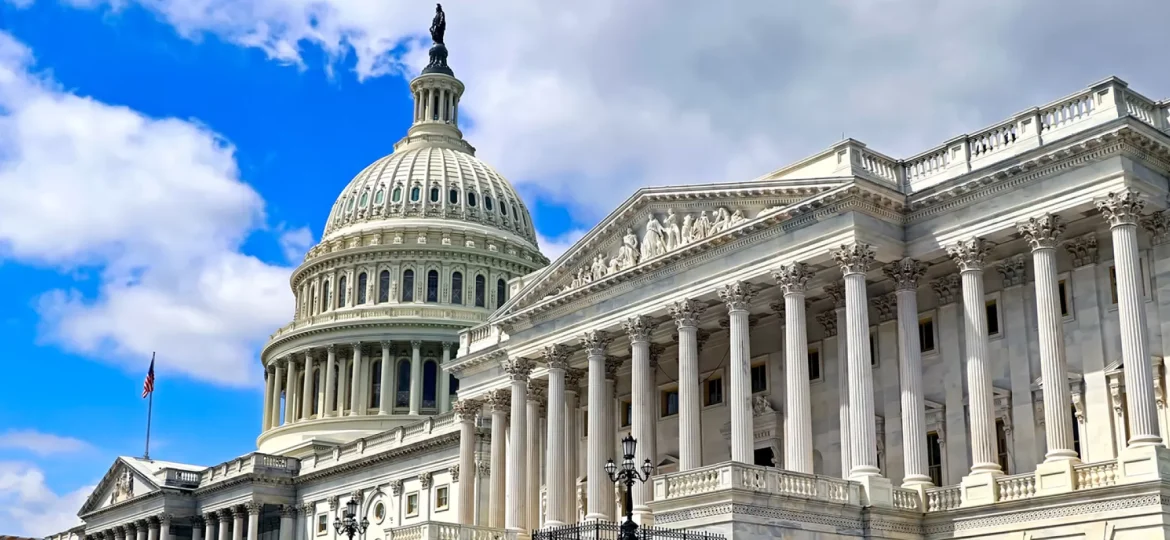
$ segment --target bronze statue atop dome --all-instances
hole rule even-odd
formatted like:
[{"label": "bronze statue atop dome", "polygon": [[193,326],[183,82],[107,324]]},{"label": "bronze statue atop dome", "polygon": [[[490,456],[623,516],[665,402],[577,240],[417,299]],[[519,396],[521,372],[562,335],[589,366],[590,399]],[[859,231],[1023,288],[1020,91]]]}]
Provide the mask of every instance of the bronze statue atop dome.
[{"label": "bronze statue atop dome", "polygon": [[441,4],[436,4],[436,11],[430,29],[433,44],[429,51],[429,63],[423,70],[422,74],[435,73],[440,73],[453,76],[453,71],[447,66],[447,51],[444,43],[444,39],[446,27],[445,14],[442,9]]}]

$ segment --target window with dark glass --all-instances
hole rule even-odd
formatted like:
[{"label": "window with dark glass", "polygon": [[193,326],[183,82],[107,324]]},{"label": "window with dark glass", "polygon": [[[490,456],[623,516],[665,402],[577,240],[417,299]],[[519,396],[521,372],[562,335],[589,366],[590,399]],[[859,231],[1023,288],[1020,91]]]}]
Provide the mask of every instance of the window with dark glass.
[{"label": "window with dark glass", "polygon": [[423,379],[422,402],[421,406],[424,408],[433,408],[437,407],[438,386],[438,366],[436,361],[426,361],[423,366]]},{"label": "window with dark glass", "polygon": [[775,466],[775,456],[771,447],[756,448],[753,453],[753,464],[757,466],[767,467],[771,467]]},{"label": "window with dark glass", "polygon": [[338,296],[337,307],[342,308],[346,306],[346,299],[347,277],[343,275],[339,279]]},{"label": "window with dark glass", "polygon": [[996,301],[993,299],[986,302],[987,332],[989,336],[999,335],[1000,330],[999,326],[998,308]]},{"label": "window with dark glass", "polygon": [[919,324],[919,329],[920,347],[922,352],[931,352],[935,350],[935,345],[933,321],[930,317],[920,319]]},{"label": "window with dark glass", "polygon": [[1081,456],[1081,447],[1079,423],[1075,409],[1071,409],[1072,419],[1072,427],[1073,449],[1077,454],[1079,456]]},{"label": "window with dark glass", "polygon": [[512,212],[513,216],[517,216],[518,218],[520,215],[518,211],[517,213],[517,208],[513,203],[512,208]]},{"label": "window with dark glass", "polygon": [[367,274],[363,272],[359,274],[357,282],[356,299],[356,304],[361,305],[366,303],[367,291]]},{"label": "window with dark glass", "polygon": [[491,211],[493,210],[493,200],[491,196],[489,195],[485,195],[484,198],[484,202],[486,210]]},{"label": "window with dark glass", "polygon": [[387,269],[380,272],[379,276],[378,295],[377,300],[379,303],[388,302],[390,287],[390,273]]},{"label": "window with dark glass", "polygon": [[311,306],[309,316],[317,314],[318,299],[315,286],[310,289],[311,302]]},{"label": "window with dark glass", "polygon": [[[457,395],[459,388],[459,379],[453,375],[449,375],[449,395],[453,398]],[[454,353],[451,354],[454,356]]]},{"label": "window with dark glass", "polygon": [[452,274],[450,302],[455,305],[463,305],[463,285],[462,281],[463,277],[461,272],[456,271]]},{"label": "window with dark glass", "polygon": [[331,285],[329,281],[325,281],[323,284],[322,293],[322,306],[327,310],[331,302]]},{"label": "window with dark glass", "polygon": [[713,377],[707,380],[706,385],[705,406],[710,406],[720,404],[723,402],[723,387],[721,378],[717,377]]},{"label": "window with dark glass", "polygon": [[375,193],[374,204],[379,205],[384,202],[384,189],[380,189]]},{"label": "window with dark glass", "polygon": [[449,192],[449,198],[448,200],[450,204],[457,204],[459,200],[459,191],[456,189],[450,189]]},{"label": "window with dark glass", "polygon": [[750,370],[751,384],[751,393],[757,393],[767,391],[767,363],[760,363],[751,366]]},{"label": "window with dark glass", "polygon": [[631,426],[632,420],[632,404],[630,400],[622,400],[620,409],[621,415],[621,422],[620,427],[624,428]]},{"label": "window with dark glass", "polygon": [[437,270],[430,270],[427,274],[427,281],[426,302],[438,302],[439,276]]},{"label": "window with dark glass", "polygon": [[660,402],[661,416],[665,417],[678,414],[679,398],[678,389],[662,390]]},{"label": "window with dark glass", "polygon": [[871,330],[869,337],[869,349],[871,357],[871,366],[876,366],[878,363],[878,354],[876,343],[876,337],[875,333]]},{"label": "window with dark glass", "polygon": [[475,279],[475,307],[486,307],[485,297],[486,279],[481,275],[477,275]]},{"label": "window with dark glass", "polygon": [[380,359],[371,361],[371,387],[369,408],[376,408],[381,406],[381,376],[382,364]]},{"label": "window with dark glass", "polygon": [[1067,284],[1065,279],[1058,280],[1058,295],[1060,311],[1062,317],[1068,317],[1070,314],[1067,292]]},{"label": "window with dark glass", "polygon": [[403,359],[398,362],[397,373],[397,379],[395,399],[395,407],[409,407],[411,372],[410,361]]},{"label": "window with dark glass", "polygon": [[312,390],[313,394],[312,403],[312,414],[320,414],[321,380],[321,370],[318,369],[313,371],[313,379]]},{"label": "window with dark glass", "polygon": [[808,360],[809,380],[817,380],[821,379],[821,364],[819,356],[819,351],[816,349],[810,349],[808,353]]},{"label": "window with dark glass", "polygon": [[420,187],[416,186],[411,188],[410,197],[410,201],[416,202],[420,200],[421,195],[421,191]]},{"label": "window with dark glass", "polygon": [[497,285],[496,298],[497,298],[496,307],[497,309],[503,306],[506,301],[507,297],[507,286],[505,280],[500,279],[497,281]]},{"label": "window with dark glass", "polygon": [[359,201],[358,205],[364,207],[368,201],[368,192],[363,192],[359,200]]},{"label": "window with dark glass", "polygon": [[432,187],[430,190],[430,198],[429,196],[431,202],[438,202],[440,199],[440,189],[437,187]]},{"label": "window with dark glass", "polygon": [[403,283],[401,295],[401,300],[404,302],[408,302],[413,301],[414,285],[414,274],[413,270],[408,269],[403,272]]},{"label": "window with dark glass", "polygon": [[477,196],[475,192],[468,192],[467,197],[467,202],[470,207],[477,207]]},{"label": "window with dark glass", "polygon": [[402,195],[402,191],[400,187],[396,187],[392,192],[392,202],[400,202]]},{"label": "window with dark glass", "polygon": [[1010,474],[1009,467],[1008,445],[1004,421],[998,418],[995,425],[996,431],[996,445],[998,462],[1004,474]]},{"label": "window with dark glass", "polygon": [[589,427],[588,418],[588,411],[583,409],[582,414],[582,418],[581,422],[582,428],[582,437],[588,437],[588,425]]},{"label": "window with dark glass", "polygon": [[934,485],[938,486],[942,486],[942,449],[938,434],[935,432],[929,432],[927,436],[927,445],[928,473]]},{"label": "window with dark glass", "polygon": [[505,216],[508,216],[507,205],[503,202],[502,201],[500,205],[501,209],[501,213]]}]

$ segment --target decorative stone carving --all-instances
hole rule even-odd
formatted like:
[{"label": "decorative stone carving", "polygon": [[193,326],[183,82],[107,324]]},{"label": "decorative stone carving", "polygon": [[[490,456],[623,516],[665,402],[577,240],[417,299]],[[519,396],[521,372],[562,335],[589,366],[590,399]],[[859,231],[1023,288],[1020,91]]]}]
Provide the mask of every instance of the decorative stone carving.
[{"label": "decorative stone carving", "polygon": [[754,294],[749,284],[742,281],[737,281],[723,287],[719,292],[720,299],[727,304],[729,310],[746,310]]},{"label": "decorative stone carving", "polygon": [[604,354],[604,350],[608,346],[609,340],[609,336],[600,331],[592,330],[583,334],[580,339],[581,344],[585,349],[588,355],[597,355]]},{"label": "decorative stone carving", "polygon": [[845,294],[844,283],[837,281],[825,285],[823,290],[833,301],[835,308],[845,308]]},{"label": "decorative stone carving", "polygon": [[330,496],[327,500],[329,508],[331,512],[335,511],[338,507],[339,503],[339,496],[335,495],[334,496]]},{"label": "decorative stone carving", "polygon": [[938,299],[938,305],[941,306],[955,302],[956,298],[956,294],[960,291],[961,284],[957,275],[953,274],[949,274],[931,282],[931,287]]},{"label": "decorative stone carving", "polygon": [[134,483],[134,477],[132,472],[128,469],[123,469],[119,475],[114,485],[110,500],[110,504],[112,504],[127,500],[133,497]]},{"label": "decorative stone carving", "polygon": [[752,397],[752,404],[753,416],[759,416],[763,414],[776,412],[775,410],[765,395],[757,395]]},{"label": "decorative stone carving", "polygon": [[605,360],[605,365],[606,379],[612,381],[616,381],[617,377],[617,372],[626,359],[618,356],[608,355]]},{"label": "decorative stone carving", "polygon": [[393,496],[397,497],[402,495],[404,487],[404,481],[400,479],[398,480],[394,480],[390,482],[391,491]]},{"label": "decorative stone carving", "polygon": [[976,237],[958,241],[946,248],[948,254],[954,261],[961,271],[967,271],[982,270],[991,247],[990,243],[981,238]]},{"label": "decorative stone carving", "polygon": [[1016,225],[1017,230],[1027,241],[1031,249],[1054,248],[1057,244],[1065,226],[1057,215],[1050,214],[1032,218],[1027,221]]},{"label": "decorative stone carving", "polygon": [[477,463],[477,470],[478,476],[482,478],[486,478],[490,476],[490,464],[487,460],[482,460]]},{"label": "decorative stone carving", "polygon": [[461,399],[452,404],[452,409],[458,420],[474,422],[482,406],[481,402],[477,400],[465,399]]},{"label": "decorative stone carving", "polygon": [[1098,263],[1098,250],[1097,241],[1095,233],[1090,233],[1071,239],[1063,245],[1071,256],[1074,268],[1092,264]]},{"label": "decorative stone carving", "polygon": [[840,267],[843,274],[862,273],[866,273],[876,257],[872,246],[862,243],[855,243],[850,245],[841,245],[840,248],[832,251],[833,258]]},{"label": "decorative stone carving", "polygon": [[772,276],[778,283],[781,289],[784,294],[794,293],[798,293],[802,294],[806,292],[808,282],[812,275],[806,264],[799,262],[784,266],[772,272]]},{"label": "decorative stone carving", "polygon": [[887,322],[895,319],[897,315],[897,304],[896,293],[888,293],[883,295],[877,296],[872,299],[872,303],[877,313],[879,323]]},{"label": "decorative stone carving", "polygon": [[459,465],[455,465],[448,468],[448,473],[450,476],[452,482],[459,482],[460,469]]},{"label": "decorative stone carving", "polygon": [[629,337],[631,343],[643,341],[647,341],[653,329],[653,322],[649,317],[643,316],[636,316],[629,318],[623,322],[623,326]]},{"label": "decorative stone carving", "polygon": [[665,352],[665,345],[658,343],[651,343],[649,349],[650,369],[657,369],[661,355]]},{"label": "decorative stone carving", "polygon": [[1144,217],[1140,220],[1141,224],[1149,233],[1151,237],[1151,244],[1156,245],[1161,245],[1170,242],[1170,216],[1168,216],[1169,211],[1160,211]]},{"label": "decorative stone carving", "polygon": [[1095,202],[1097,208],[1111,227],[1126,225],[1136,225],[1141,217],[1141,213],[1144,208],[1144,203],[1139,192],[1128,188],[1116,193],[1108,193],[1105,198]]},{"label": "decorative stone carving", "polygon": [[[280,513],[282,517],[290,518],[295,519],[297,515],[298,509],[296,505],[290,505],[286,504],[280,506]],[[311,514],[313,511],[312,505],[305,505],[308,509],[305,514]]]},{"label": "decorative stone carving", "polygon": [[[190,517],[191,524],[194,529],[198,529],[204,527],[206,522],[203,515],[195,515]],[[132,528],[132,524],[128,524],[128,528]]]},{"label": "decorative stone carving", "polygon": [[786,309],[784,299],[778,299],[769,303],[769,307],[776,315],[781,325],[785,324],[786,319],[785,318]]},{"label": "decorative stone carving", "polygon": [[510,389],[505,388],[493,390],[488,396],[487,405],[491,412],[502,412],[506,414],[510,411],[511,395]]},{"label": "decorative stone carving", "polygon": [[419,475],[418,479],[420,483],[423,490],[429,490],[433,483],[433,478],[432,473],[428,472],[424,472]]},{"label": "decorative stone carving", "polygon": [[688,326],[693,327],[697,326],[701,315],[706,310],[706,305],[693,299],[685,299],[687,300],[678,301],[667,307],[671,317],[675,320],[678,327],[684,327]]},{"label": "decorative stone carving", "polygon": [[539,403],[545,403],[547,396],[547,388],[548,390],[547,380],[543,379],[539,379],[529,381],[527,401],[535,401]]},{"label": "decorative stone carving", "polygon": [[890,279],[894,281],[896,290],[917,290],[918,282],[925,273],[928,265],[914,259],[908,258],[904,258],[900,260],[883,266],[883,271]]},{"label": "decorative stone carving", "polygon": [[822,326],[825,339],[826,338],[836,336],[838,331],[837,324],[837,319],[835,311],[824,311],[815,316],[818,323]]},{"label": "decorative stone carving", "polygon": [[262,503],[255,501],[250,501],[243,504],[244,508],[249,515],[259,515],[263,507]]},{"label": "decorative stone carving", "polygon": [[586,377],[586,372],[584,369],[571,368],[566,369],[565,376],[566,392],[578,392],[581,381]]},{"label": "decorative stone carving", "polygon": [[518,357],[503,361],[503,368],[512,380],[519,381],[527,381],[531,372],[533,365],[531,361],[522,357]]},{"label": "decorative stone carving", "polygon": [[696,350],[701,351],[704,344],[708,341],[711,336],[710,332],[705,330],[699,329],[696,336],[697,346]]},{"label": "decorative stone carving", "polygon": [[1022,285],[1026,279],[1026,257],[1022,254],[1017,254],[1007,259],[996,265],[996,269],[1001,276],[1004,288]]}]

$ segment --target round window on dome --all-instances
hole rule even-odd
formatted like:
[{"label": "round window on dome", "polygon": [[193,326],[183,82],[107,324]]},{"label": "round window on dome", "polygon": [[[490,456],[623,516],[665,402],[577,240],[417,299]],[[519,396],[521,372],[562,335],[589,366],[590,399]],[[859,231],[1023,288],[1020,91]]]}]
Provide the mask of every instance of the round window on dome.
[{"label": "round window on dome", "polygon": [[459,200],[459,191],[456,189],[451,189],[449,192],[449,200],[448,198],[450,204],[458,204]]},{"label": "round window on dome", "polygon": [[468,205],[471,207],[477,207],[477,196],[475,192],[469,192],[467,195]]},{"label": "round window on dome", "polygon": [[489,196],[485,195],[484,199],[485,207],[488,211],[492,211],[493,209],[493,201],[491,196]]},{"label": "round window on dome", "polygon": [[439,202],[440,196],[440,189],[437,187],[432,187],[430,191],[429,197],[431,202],[435,202],[435,203]]},{"label": "round window on dome", "polygon": [[361,196],[358,204],[363,207],[367,205],[368,199],[368,192],[363,192]]},{"label": "round window on dome", "polygon": [[374,200],[374,204],[379,205],[383,204],[384,198],[384,189],[379,189],[375,194]]},{"label": "round window on dome", "polygon": [[413,202],[418,202],[421,196],[421,192],[420,188],[416,186],[411,189],[410,196],[410,200]]},{"label": "round window on dome", "polygon": [[393,202],[397,202],[401,201],[402,191],[400,187],[397,187],[393,190],[392,195],[392,200]]}]

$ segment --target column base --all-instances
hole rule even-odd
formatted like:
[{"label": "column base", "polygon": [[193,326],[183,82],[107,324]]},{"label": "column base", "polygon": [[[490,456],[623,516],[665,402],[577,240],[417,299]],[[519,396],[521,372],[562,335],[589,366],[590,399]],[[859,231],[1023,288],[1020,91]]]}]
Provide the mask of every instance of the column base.
[{"label": "column base", "polygon": [[1041,463],[1037,465],[1035,473],[1035,488],[1037,496],[1073,492],[1076,488],[1076,475],[1074,467],[1080,464],[1079,459],[1061,459]]},{"label": "column base", "polygon": [[889,479],[879,475],[869,475],[850,478],[851,481],[855,481],[861,484],[863,498],[862,505],[889,508],[894,508],[893,495],[893,487],[892,483]]},{"label": "column base", "polygon": [[997,479],[1004,474],[999,471],[989,471],[985,472],[974,472],[962,478],[960,483],[961,495],[960,507],[980,506],[997,502],[999,497]]},{"label": "column base", "polygon": [[1117,475],[1118,483],[1132,483],[1163,479],[1170,479],[1170,449],[1160,444],[1126,448],[1119,455],[1117,460],[1118,468]]}]

